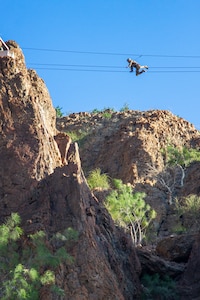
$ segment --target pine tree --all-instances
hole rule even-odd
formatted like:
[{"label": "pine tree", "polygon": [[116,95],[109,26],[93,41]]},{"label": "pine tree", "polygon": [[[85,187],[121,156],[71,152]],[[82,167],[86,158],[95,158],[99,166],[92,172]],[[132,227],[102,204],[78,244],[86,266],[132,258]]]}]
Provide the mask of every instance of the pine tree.
[{"label": "pine tree", "polygon": [[107,196],[106,200],[105,205],[111,215],[113,219],[118,225],[123,227],[130,232],[133,241],[135,245],[139,245],[144,237],[145,236],[145,232],[147,228],[152,220],[156,216],[156,212],[152,209],[151,209],[150,205],[146,203],[144,199],[147,194],[138,192],[134,194],[131,186],[122,183],[122,181],[118,179],[114,179],[113,182],[115,189]]}]

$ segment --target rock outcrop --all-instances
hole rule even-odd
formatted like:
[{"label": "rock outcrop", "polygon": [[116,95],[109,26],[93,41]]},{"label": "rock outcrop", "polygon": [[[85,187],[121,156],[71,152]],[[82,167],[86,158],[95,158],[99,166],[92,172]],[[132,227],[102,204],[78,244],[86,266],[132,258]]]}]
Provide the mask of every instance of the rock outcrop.
[{"label": "rock outcrop", "polygon": [[[194,162],[184,170],[184,185],[180,168],[165,171],[165,158],[160,151],[170,144],[176,147],[188,146],[200,150],[200,135],[193,125],[167,111],[154,110],[145,112],[135,111],[118,112],[106,111],[106,115],[102,113],[93,114],[85,113],[74,114],[56,120],[56,113],[44,82],[34,70],[27,70],[21,48],[13,41],[8,41],[7,44],[15,55],[11,57],[0,57],[0,224],[13,212],[18,212],[22,219],[22,225],[26,235],[41,230],[46,232],[49,239],[56,233],[61,233],[69,226],[78,232],[78,240],[66,246],[68,251],[74,258],[74,264],[62,263],[56,272],[56,282],[65,292],[64,299],[77,300],[124,300],[141,299],[142,288],[140,282],[141,274],[152,274],[169,275],[176,281],[181,299],[199,299],[200,258],[199,251],[199,231],[193,234],[169,236],[181,218],[175,214],[174,197],[183,198],[191,194],[200,195],[199,183],[200,163]],[[89,188],[84,174],[98,167],[112,178],[119,178],[133,186],[136,191],[146,192],[146,201],[157,211],[157,217],[154,223],[154,237],[150,243],[157,243],[152,246],[147,242],[139,249],[135,249],[129,236],[123,229],[116,226],[104,206],[104,199],[108,191],[91,192]],[[80,146],[69,137],[72,130],[82,136]],[[54,299],[50,291],[43,288],[41,292],[41,299]],[[172,189],[167,188],[167,183]]]},{"label": "rock outcrop", "polygon": [[[200,135],[193,125],[167,111],[153,111],[145,112],[129,111],[123,113],[107,111],[111,116],[104,115],[104,112],[95,114],[86,113],[72,114],[57,120],[57,127],[60,131],[80,133],[80,155],[83,169],[86,174],[96,168],[100,168],[102,173],[106,173],[112,178],[120,178],[126,183],[131,183],[137,191],[146,192],[146,201],[157,211],[157,216],[154,222],[154,232],[156,236],[152,237],[153,244],[158,244],[154,252],[150,252],[144,247],[137,250],[142,269],[142,274],[153,274],[157,273],[161,275],[167,274],[175,279],[182,299],[199,299],[197,296],[199,291],[198,282],[199,271],[195,267],[195,259],[198,265],[199,257],[197,253],[199,233],[195,221],[191,228],[192,232],[186,235],[177,235],[178,230],[182,230],[188,222],[176,213],[175,199],[182,199],[192,194],[200,196],[199,181],[199,162],[194,162],[188,167],[183,170],[179,167],[172,169],[165,170],[165,158],[161,151],[169,145],[179,148],[184,146],[200,150]],[[106,192],[96,191],[97,198],[103,202]],[[194,268],[196,273],[195,277],[189,276]]]},{"label": "rock outcrop", "polygon": [[[121,230],[116,228],[108,213],[95,196],[91,193],[82,170],[77,143],[72,143],[70,137],[56,130],[56,123],[55,110],[52,105],[51,99],[44,83],[35,71],[26,69],[23,53],[15,42],[10,41],[6,43],[15,54],[15,59],[8,57],[0,58],[0,178],[0,217],[1,223],[13,212],[18,212],[22,219],[22,225],[25,233],[29,234],[41,230],[45,231],[49,237],[70,227],[76,230],[79,235],[78,241],[68,248],[69,253],[74,257],[74,263],[70,265],[64,262],[57,272],[56,279],[59,286],[65,290],[65,299],[75,300],[86,299],[139,299],[141,291],[139,279],[141,267],[134,248],[128,236]],[[41,293],[41,299],[52,299],[51,293],[44,289]]]},{"label": "rock outcrop", "polygon": [[10,40],[7,44],[15,54],[15,59],[8,57],[4,57],[0,59],[0,151],[1,155],[0,166],[0,204],[1,210],[6,215],[12,210],[17,210],[19,206],[23,203],[23,199],[38,182],[47,175],[53,173],[55,168],[62,165],[60,153],[57,144],[53,137],[58,133],[55,124],[56,115],[47,89],[43,80],[39,78],[34,70],[27,70],[22,52],[18,45]]},{"label": "rock outcrop", "polygon": [[200,135],[193,125],[185,120],[172,114],[168,111],[153,110],[144,112],[138,111],[115,112],[109,111],[110,116],[105,115],[105,112],[93,114],[87,113],[72,114],[66,117],[61,118],[57,120],[57,126],[58,130],[68,132],[74,131],[78,133],[84,133],[85,137],[80,149],[80,153],[83,169],[87,172],[98,167],[104,172],[115,178],[121,178],[124,182],[128,182],[134,185],[141,183],[143,184],[147,182],[151,184],[155,183],[149,177],[149,171],[162,171],[164,163],[161,150],[168,145],[173,145],[177,147],[186,146],[191,146],[195,147],[200,146]]},{"label": "rock outcrop", "polygon": [[169,206],[179,194],[181,197],[188,195],[188,190],[196,192],[199,188],[194,179],[190,180],[195,171],[195,176],[199,177],[196,163],[194,168],[190,167],[185,172],[184,185],[182,186],[181,170],[178,168],[164,173],[165,159],[161,151],[169,145],[179,148],[185,146],[200,149],[200,136],[199,132],[192,124],[168,111],[159,111],[153,110],[145,112],[135,111],[118,112],[106,111],[111,115],[105,115],[105,112],[93,114],[87,113],[72,114],[57,120],[57,126],[58,130],[66,132],[75,132],[85,137],[80,141],[80,155],[83,169],[86,175],[92,170],[99,167],[103,173],[107,173],[112,178],[118,178],[122,179],[124,183],[131,183],[134,187],[136,191],[144,191],[147,195],[146,200],[157,213],[156,223],[158,235],[169,235],[172,228],[176,226],[178,220],[171,216],[171,207]]},{"label": "rock outcrop", "polygon": [[200,283],[199,285],[200,279],[200,235],[198,235],[192,249],[188,263],[184,273],[180,282],[180,291],[181,299],[183,300],[190,299],[199,300],[200,298]]}]

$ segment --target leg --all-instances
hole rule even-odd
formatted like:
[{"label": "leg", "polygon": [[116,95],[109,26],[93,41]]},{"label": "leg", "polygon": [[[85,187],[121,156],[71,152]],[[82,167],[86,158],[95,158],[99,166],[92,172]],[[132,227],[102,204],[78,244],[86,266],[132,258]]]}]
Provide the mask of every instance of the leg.
[{"label": "leg", "polygon": [[136,67],[136,75],[137,77],[140,73],[140,67],[139,63]]},{"label": "leg", "polygon": [[137,76],[143,73],[144,71],[145,73],[145,70],[141,70],[141,71],[136,70],[136,76]]},{"label": "leg", "polygon": [[148,69],[148,66],[146,65],[142,66],[139,67],[142,69]]}]

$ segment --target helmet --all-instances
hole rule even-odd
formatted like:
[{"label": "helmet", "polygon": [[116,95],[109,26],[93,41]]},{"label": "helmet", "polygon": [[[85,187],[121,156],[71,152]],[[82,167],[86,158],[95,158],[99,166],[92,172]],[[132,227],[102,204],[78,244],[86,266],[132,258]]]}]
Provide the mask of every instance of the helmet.
[{"label": "helmet", "polygon": [[132,60],[129,58],[128,57],[127,62],[130,62]]}]

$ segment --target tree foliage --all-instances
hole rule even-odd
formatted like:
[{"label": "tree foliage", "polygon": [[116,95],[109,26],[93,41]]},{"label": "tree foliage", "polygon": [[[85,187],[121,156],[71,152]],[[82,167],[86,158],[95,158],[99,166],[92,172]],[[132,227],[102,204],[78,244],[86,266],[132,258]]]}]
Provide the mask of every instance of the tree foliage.
[{"label": "tree foliage", "polygon": [[174,300],[179,298],[178,294],[176,290],[176,284],[174,280],[170,277],[166,275],[162,277],[158,274],[157,273],[152,275],[144,274],[141,280],[144,287],[144,291],[142,297],[142,299],[147,300],[161,299],[165,300],[172,299]]},{"label": "tree foliage", "polygon": [[114,179],[113,182],[115,189],[106,197],[105,205],[112,217],[115,222],[119,225],[123,227],[130,232],[133,241],[135,245],[140,244],[145,235],[145,232],[150,223],[156,216],[156,212],[152,209],[151,209],[150,205],[146,203],[144,199],[147,194],[139,192],[133,194],[133,191],[131,186],[122,183],[122,181],[118,179]]},{"label": "tree foliage", "polygon": [[191,194],[179,200],[177,197],[175,200],[175,206],[176,212],[179,217],[180,221],[180,224],[177,224],[186,232],[195,232],[199,231],[200,227],[200,199],[199,195]]},{"label": "tree foliage", "polygon": [[[45,285],[51,287],[56,291],[63,295],[63,290],[56,286],[55,281],[55,271],[61,262],[72,262],[72,257],[67,252],[64,244],[56,250],[52,250],[53,246],[47,239],[46,234],[42,231],[26,236],[20,226],[21,219],[17,213],[12,213],[5,223],[0,226],[0,277],[1,281],[0,288],[0,299],[4,300],[13,299],[19,300],[24,299],[28,299],[35,300],[39,299],[39,292],[41,287]],[[69,240],[67,236],[67,232],[66,230],[62,236],[66,236],[66,240]],[[59,234],[51,240],[60,239]],[[73,229],[71,229],[70,232],[71,238]],[[22,240],[27,242],[22,242]]]},{"label": "tree foliage", "polygon": [[92,170],[89,175],[87,179],[88,184],[91,189],[98,188],[105,189],[109,189],[110,186],[109,181],[108,175],[104,173],[104,174],[101,173],[101,169],[97,168],[97,169]]},{"label": "tree foliage", "polygon": [[56,112],[56,117],[59,118],[63,117],[63,115],[64,115],[62,111],[62,107],[58,106],[55,108]]},{"label": "tree foliage", "polygon": [[179,165],[183,167],[184,168],[188,166],[194,161],[200,161],[200,151],[197,150],[192,148],[189,149],[185,147],[179,148],[177,148],[171,145],[168,145],[166,149],[162,150],[163,155],[165,155],[166,159],[167,165],[172,166]]},{"label": "tree foliage", "polygon": [[177,189],[183,187],[184,183],[185,174],[185,170],[192,162],[196,161],[200,161],[200,151],[192,148],[189,149],[185,147],[175,147],[169,144],[166,148],[161,150],[165,163],[165,167],[163,171],[159,172],[155,166],[150,166],[150,170],[151,172],[157,180],[158,184],[166,191],[167,195],[168,202],[170,205],[174,203],[174,199],[177,193]]}]

